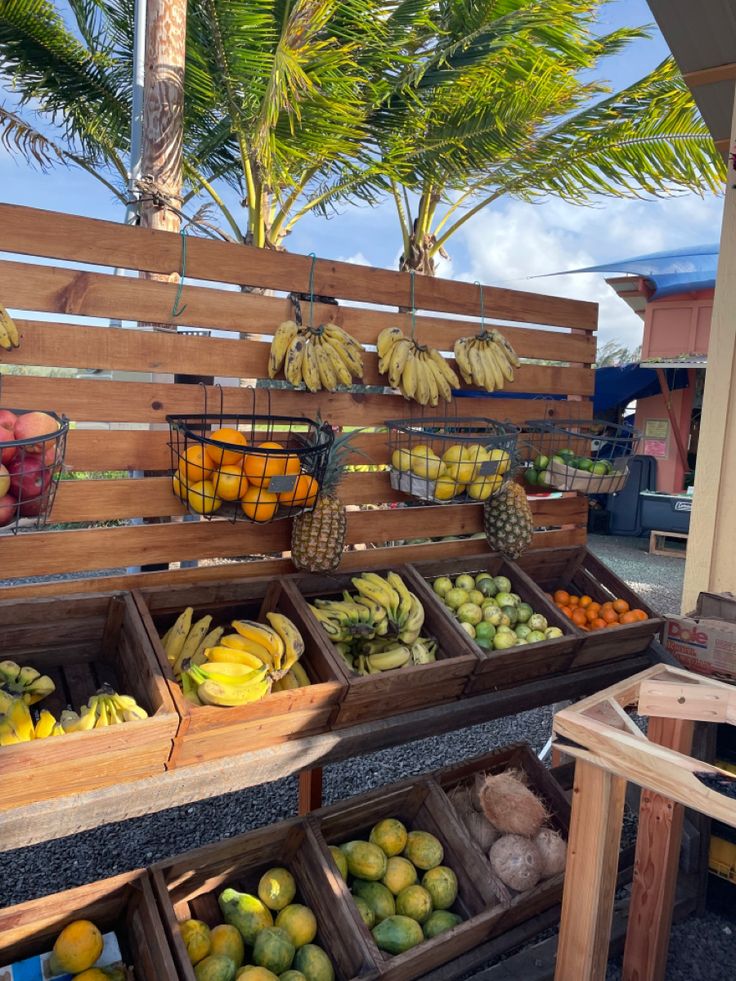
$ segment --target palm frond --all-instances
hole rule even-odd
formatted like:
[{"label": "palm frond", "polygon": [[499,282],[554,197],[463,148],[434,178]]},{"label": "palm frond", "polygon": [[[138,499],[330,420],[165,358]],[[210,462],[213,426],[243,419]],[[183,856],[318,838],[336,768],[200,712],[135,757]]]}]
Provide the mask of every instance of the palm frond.
[{"label": "palm frond", "polygon": [[34,126],[4,105],[0,104],[0,142],[10,152],[19,152],[29,164],[38,166],[42,170],[46,170],[54,163],[65,162],[65,156],[63,150]]}]

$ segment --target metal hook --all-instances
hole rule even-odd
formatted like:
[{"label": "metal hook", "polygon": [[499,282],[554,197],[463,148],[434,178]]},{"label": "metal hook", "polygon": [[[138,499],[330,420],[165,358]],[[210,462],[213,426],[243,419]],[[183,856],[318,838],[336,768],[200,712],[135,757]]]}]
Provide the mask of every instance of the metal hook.
[{"label": "metal hook", "polygon": [[314,276],[316,261],[316,253],[313,252],[308,254],[310,255],[312,261],[310,270],[309,281],[310,306],[309,315],[309,328],[313,327],[314,288]]},{"label": "metal hook", "polygon": [[411,315],[411,337],[414,341],[416,330],[416,317],[415,294],[415,269],[410,269],[410,293]]},{"label": "metal hook", "polygon": [[186,272],[187,252],[187,237],[186,228],[182,227],[180,232],[182,241],[182,253],[180,279],[178,284],[176,296],[173,304],[171,314],[172,318],[177,318],[181,316],[187,308],[187,303],[180,307],[179,306],[183,291]]},{"label": "metal hook", "polygon": [[480,299],[480,318],[481,332],[485,332],[484,311],[484,290],[483,286],[479,281],[475,281],[474,285],[476,285],[479,287]]}]

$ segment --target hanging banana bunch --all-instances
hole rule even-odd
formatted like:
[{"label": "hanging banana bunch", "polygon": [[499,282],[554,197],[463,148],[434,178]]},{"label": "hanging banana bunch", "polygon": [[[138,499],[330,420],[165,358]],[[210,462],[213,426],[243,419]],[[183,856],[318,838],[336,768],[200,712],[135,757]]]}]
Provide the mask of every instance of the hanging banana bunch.
[{"label": "hanging banana bunch", "polygon": [[417,401],[421,406],[437,406],[440,398],[449,403],[452,399],[452,389],[461,386],[458,377],[438,350],[416,342],[413,338],[406,337],[400,328],[393,327],[382,330],[377,339],[378,369],[381,374],[387,375],[390,387],[399,390],[405,399]]},{"label": "hanging banana bunch", "polygon": [[454,355],[461,374],[466,383],[490,392],[503,389],[507,383],[514,381],[514,368],[520,368],[520,361],[512,346],[498,330],[493,329],[489,331],[484,329],[477,336],[460,338],[454,343]]},{"label": "hanging banana bunch", "polygon": [[16,325],[4,306],[0,302],[0,348],[7,350],[20,347],[20,337]]},{"label": "hanging banana bunch", "polygon": [[318,327],[300,326],[290,320],[281,324],[274,335],[269,356],[268,373],[270,378],[275,378],[282,367],[286,381],[295,386],[305,385],[310,392],[322,390],[335,391],[338,385],[352,385],[353,379],[362,380],[364,349],[351,335],[333,322]]}]

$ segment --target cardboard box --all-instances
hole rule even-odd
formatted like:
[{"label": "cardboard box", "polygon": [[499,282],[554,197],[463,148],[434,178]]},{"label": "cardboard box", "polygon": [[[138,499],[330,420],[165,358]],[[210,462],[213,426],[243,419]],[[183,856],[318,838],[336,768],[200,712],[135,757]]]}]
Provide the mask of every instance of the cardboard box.
[{"label": "cardboard box", "polygon": [[725,681],[736,681],[736,597],[730,593],[704,593],[699,595],[695,611],[684,617],[666,617],[664,636],[664,646],[685,668],[701,674],[710,675]]}]

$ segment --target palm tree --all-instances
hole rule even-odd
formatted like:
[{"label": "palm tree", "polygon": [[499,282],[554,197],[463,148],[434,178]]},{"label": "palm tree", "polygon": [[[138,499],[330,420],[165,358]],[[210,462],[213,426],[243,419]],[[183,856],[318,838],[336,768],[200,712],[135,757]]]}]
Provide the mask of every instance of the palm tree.
[{"label": "palm tree", "polygon": [[673,60],[668,59],[640,80],[615,94],[592,76],[603,60],[646,32],[636,27],[597,37],[594,32],[598,0],[446,0],[437,6],[433,35],[427,34],[410,77],[378,107],[371,120],[399,220],[403,246],[401,267],[432,275],[447,242],[471,218],[506,195],[529,201],[553,195],[579,205],[599,196],[644,197],[685,191],[722,191],[727,170]]},{"label": "palm tree", "polygon": [[[202,195],[217,207],[227,227],[226,237],[264,247],[278,247],[297,221],[354,183],[353,174],[371,175],[377,163],[368,146],[367,117],[386,89],[389,72],[407,61],[407,37],[425,19],[421,0],[190,0],[188,14],[184,125],[184,206]],[[134,0],[68,0],[73,22],[67,24],[49,0],[4,0],[0,7],[0,70],[17,103],[0,105],[0,129],[5,146],[43,168],[59,163],[78,165],[102,182],[117,199],[125,203],[129,136]],[[246,220],[225,201],[224,186],[234,189],[245,208]]]}]

